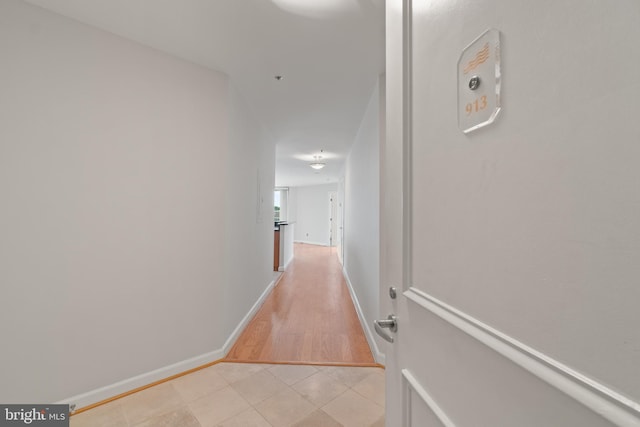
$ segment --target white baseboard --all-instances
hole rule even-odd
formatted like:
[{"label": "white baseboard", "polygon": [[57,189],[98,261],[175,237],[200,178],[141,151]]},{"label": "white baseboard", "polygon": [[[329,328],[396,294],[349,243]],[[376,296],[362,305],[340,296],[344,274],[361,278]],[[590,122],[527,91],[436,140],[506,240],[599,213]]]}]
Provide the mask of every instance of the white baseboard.
[{"label": "white baseboard", "polygon": [[284,266],[279,266],[278,271],[280,272],[284,272],[288,268],[290,264],[293,260],[293,255],[286,263]]},{"label": "white baseboard", "polygon": [[294,255],[292,254],[289,259],[286,263],[284,267],[284,270],[286,270],[289,266],[293,260],[294,259]]},{"label": "white baseboard", "polygon": [[224,355],[223,350],[216,350],[211,352],[201,355],[164,367],[120,381],[116,383],[109,385],[56,402],[56,404],[73,404],[78,409],[109,399],[119,395],[153,383],[212,362],[221,359]]},{"label": "white baseboard", "polygon": [[277,280],[272,280],[249,311],[243,318],[231,334],[224,344],[222,349],[223,353],[223,356],[226,356],[244,329],[260,308],[261,307],[271,291],[275,286]]},{"label": "white baseboard", "polygon": [[345,269],[343,267],[343,273],[353,303],[367,340],[372,351],[375,361],[381,365],[385,365],[385,354],[380,351],[375,338],[367,320],[365,317],[358,300],[357,296]]},{"label": "white baseboard", "polygon": [[167,378],[218,360],[224,358],[248,323],[265,301],[269,293],[275,285],[276,281],[274,279],[266,288],[247,314],[243,318],[220,349],[179,362],[145,373],[84,393],[62,400],[55,403],[62,404],[73,404],[78,409],[97,403],[148,385]]}]

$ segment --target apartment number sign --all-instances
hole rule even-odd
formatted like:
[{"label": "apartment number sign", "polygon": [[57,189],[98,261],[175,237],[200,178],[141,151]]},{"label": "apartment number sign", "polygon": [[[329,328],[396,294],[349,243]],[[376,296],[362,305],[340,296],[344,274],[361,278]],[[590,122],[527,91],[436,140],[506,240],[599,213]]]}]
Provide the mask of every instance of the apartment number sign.
[{"label": "apartment number sign", "polygon": [[464,49],[458,62],[458,121],[460,129],[466,134],[494,122],[501,109],[500,95],[501,83],[500,56],[500,32],[496,29],[488,29]]}]

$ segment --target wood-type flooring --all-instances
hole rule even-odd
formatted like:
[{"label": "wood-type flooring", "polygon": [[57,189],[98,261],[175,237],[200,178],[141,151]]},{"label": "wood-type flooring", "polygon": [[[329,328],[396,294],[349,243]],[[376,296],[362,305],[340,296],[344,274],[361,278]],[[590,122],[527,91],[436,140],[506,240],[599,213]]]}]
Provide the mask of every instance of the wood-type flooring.
[{"label": "wood-type flooring", "polygon": [[304,244],[295,244],[293,260],[262,306],[238,339],[225,359],[229,361],[361,365],[375,365],[374,360],[352,302],[337,256],[335,248]]}]

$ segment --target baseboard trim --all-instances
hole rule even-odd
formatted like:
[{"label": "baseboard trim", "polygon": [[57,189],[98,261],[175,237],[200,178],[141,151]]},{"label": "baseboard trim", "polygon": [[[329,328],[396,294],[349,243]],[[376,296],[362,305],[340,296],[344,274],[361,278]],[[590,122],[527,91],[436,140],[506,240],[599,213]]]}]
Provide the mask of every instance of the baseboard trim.
[{"label": "baseboard trim", "polygon": [[285,272],[286,270],[289,266],[293,260],[293,255],[287,262],[284,266],[280,266],[278,269],[279,272]]},{"label": "baseboard trim", "polygon": [[58,404],[69,404],[79,408],[73,413],[79,413],[120,398],[173,379],[178,377],[214,364],[223,360],[245,327],[262,305],[273,288],[282,275],[275,280],[271,281],[251,309],[243,318],[220,349],[179,362],[145,373],[84,393],[56,402]]},{"label": "baseboard trim", "polygon": [[274,278],[274,289],[279,284],[282,279],[284,275],[284,272],[281,272],[275,280]]},{"label": "baseboard trim", "polygon": [[239,337],[242,332],[266,300],[268,296],[282,275],[276,279],[271,281],[249,311],[243,318],[236,327],[224,344],[222,350],[223,354],[225,358]]},{"label": "baseboard trim", "polygon": [[289,267],[292,262],[294,258],[294,255],[291,255],[291,256],[287,262],[286,263],[284,267],[284,272]]},{"label": "baseboard trim", "polygon": [[216,363],[224,357],[222,350],[217,350],[204,354],[145,373],[84,393],[76,395],[55,403],[75,405],[77,409],[75,413],[82,412],[91,408],[142,390],[191,372]]},{"label": "baseboard trim", "polygon": [[418,289],[412,287],[403,293],[407,298],[459,329],[557,389],[573,398],[588,408],[616,425],[623,426],[640,426],[640,403],[634,401],[613,390],[592,378],[580,373],[547,355],[528,346],[514,338],[487,325],[466,313]]},{"label": "baseboard trim", "polygon": [[343,274],[353,303],[360,322],[370,347],[373,353],[374,359],[381,365],[385,366],[385,354],[380,351],[375,338],[367,320],[365,317],[356,294],[347,272],[343,267]]}]

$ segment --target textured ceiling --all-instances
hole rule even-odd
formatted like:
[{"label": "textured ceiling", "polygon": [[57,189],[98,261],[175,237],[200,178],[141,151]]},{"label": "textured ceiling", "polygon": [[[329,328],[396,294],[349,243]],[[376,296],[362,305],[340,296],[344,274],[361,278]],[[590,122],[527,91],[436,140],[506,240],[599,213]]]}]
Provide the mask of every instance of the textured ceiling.
[{"label": "textured ceiling", "polygon": [[[384,0],[24,0],[31,3],[184,59],[228,74],[276,143],[276,186],[307,185],[336,182],[356,133],[377,78],[384,68]],[[327,165],[319,174],[307,165],[322,148]],[[274,79],[276,75],[285,76],[280,82]]]}]

